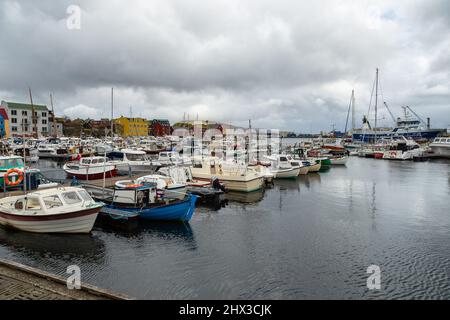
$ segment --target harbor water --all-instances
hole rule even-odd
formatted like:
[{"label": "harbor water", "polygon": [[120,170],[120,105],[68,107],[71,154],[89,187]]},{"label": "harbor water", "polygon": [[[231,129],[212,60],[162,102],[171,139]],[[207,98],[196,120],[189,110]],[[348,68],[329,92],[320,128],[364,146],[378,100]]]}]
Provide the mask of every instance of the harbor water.
[{"label": "harbor water", "polygon": [[[276,180],[274,186],[263,191],[246,194],[230,193],[228,205],[216,211],[199,207],[189,224],[157,223],[150,222],[120,227],[96,225],[91,235],[46,235],[12,231],[0,227],[0,257],[18,262],[64,276],[69,265],[79,265],[83,282],[144,299],[429,299],[450,299],[450,161],[396,162],[352,157],[345,166],[334,167],[326,172],[302,176],[295,180]],[[368,290],[367,285],[367,268],[371,265],[378,265],[381,271],[381,290]],[[59,164],[41,161],[40,167],[50,178],[63,178],[63,173]]]}]

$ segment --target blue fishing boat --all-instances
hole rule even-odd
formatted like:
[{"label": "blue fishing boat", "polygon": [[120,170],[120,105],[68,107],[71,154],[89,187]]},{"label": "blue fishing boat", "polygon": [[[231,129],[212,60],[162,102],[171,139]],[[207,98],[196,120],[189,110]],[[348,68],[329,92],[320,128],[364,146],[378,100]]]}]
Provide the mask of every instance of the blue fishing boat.
[{"label": "blue fishing boat", "polygon": [[141,219],[163,221],[179,221],[186,222],[190,221],[195,211],[195,205],[198,195],[187,194],[183,199],[173,199],[164,197],[163,190],[158,190],[155,184],[130,184],[129,186],[109,188],[103,188],[95,186],[84,185],[84,187],[95,200],[102,201],[105,205],[100,212],[102,216],[116,220],[124,220]]}]

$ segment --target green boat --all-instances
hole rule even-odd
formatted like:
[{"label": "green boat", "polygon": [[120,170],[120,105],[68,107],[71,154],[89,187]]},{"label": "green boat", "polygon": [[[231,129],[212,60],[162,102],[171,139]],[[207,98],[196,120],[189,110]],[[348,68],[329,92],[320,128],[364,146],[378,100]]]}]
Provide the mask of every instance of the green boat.
[{"label": "green boat", "polygon": [[320,163],[321,165],[321,170],[320,168],[319,172],[323,172],[329,170],[331,167],[331,162],[329,158],[317,158],[316,161],[316,163]]}]

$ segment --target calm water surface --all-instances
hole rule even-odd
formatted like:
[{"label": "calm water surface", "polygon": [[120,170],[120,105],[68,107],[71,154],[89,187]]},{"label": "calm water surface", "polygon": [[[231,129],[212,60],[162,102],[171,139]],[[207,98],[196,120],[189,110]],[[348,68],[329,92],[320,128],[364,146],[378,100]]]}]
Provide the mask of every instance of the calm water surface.
[{"label": "calm water surface", "polygon": [[[8,231],[0,227],[0,257],[13,260],[64,276],[68,265],[77,264],[82,268],[82,281],[140,298],[159,299],[335,299],[383,298],[450,299],[450,163],[445,161],[420,163],[408,162],[393,162],[370,159],[351,158],[346,167],[334,167],[328,172],[301,177],[296,180],[276,181],[274,188],[250,194],[231,193],[228,206],[217,211],[199,207],[190,224],[147,223],[121,228],[96,226],[91,235],[39,235]],[[367,267],[373,263],[381,267],[381,290],[369,291],[366,287]],[[55,168],[47,168],[49,177],[61,177],[56,164],[50,164]]]}]

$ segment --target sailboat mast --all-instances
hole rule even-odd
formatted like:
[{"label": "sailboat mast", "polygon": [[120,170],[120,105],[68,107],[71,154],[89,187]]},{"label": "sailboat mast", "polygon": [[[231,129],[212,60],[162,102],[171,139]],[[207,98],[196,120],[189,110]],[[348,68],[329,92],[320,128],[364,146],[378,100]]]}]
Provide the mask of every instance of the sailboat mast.
[{"label": "sailboat mast", "polygon": [[114,99],[114,88],[111,88],[111,134],[113,138],[114,136],[114,124],[113,115]]},{"label": "sailboat mast", "polygon": [[377,113],[378,95],[378,87],[379,71],[377,67],[376,72],[376,85],[375,102],[375,122],[374,131],[375,143],[377,138],[376,132],[377,126]]},{"label": "sailboat mast", "polygon": [[56,127],[56,122],[54,110],[52,94],[50,94],[50,99],[52,111],[53,119],[52,118],[53,122],[52,120],[53,134],[54,138],[58,137],[57,136]]},{"label": "sailboat mast", "polygon": [[355,99],[354,90],[352,90],[352,134],[354,133],[355,127]]}]

